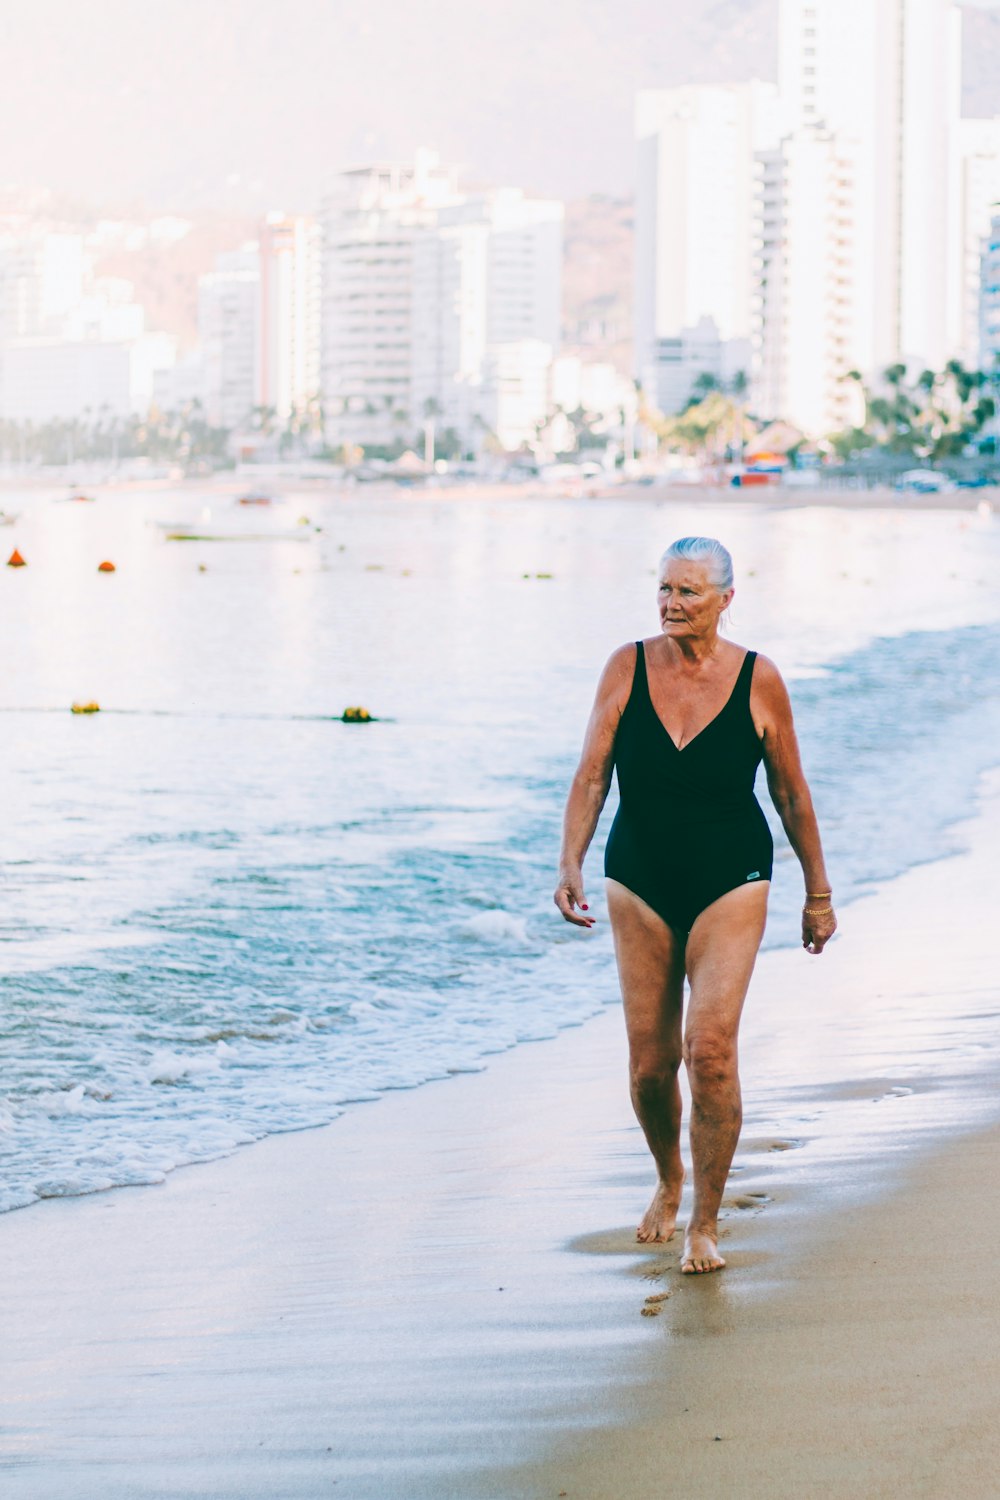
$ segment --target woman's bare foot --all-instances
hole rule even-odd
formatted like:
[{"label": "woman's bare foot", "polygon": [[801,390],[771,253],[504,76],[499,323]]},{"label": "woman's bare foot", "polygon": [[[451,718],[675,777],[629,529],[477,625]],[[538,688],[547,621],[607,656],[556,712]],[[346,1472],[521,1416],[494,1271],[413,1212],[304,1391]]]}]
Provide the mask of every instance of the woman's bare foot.
[{"label": "woman's bare foot", "polygon": [[680,1269],[683,1274],[700,1274],[715,1271],[725,1266],[725,1261],[718,1251],[716,1237],[712,1234],[689,1226],[686,1234]]},{"label": "woman's bare foot", "polygon": [[637,1240],[643,1243],[669,1241],[675,1232],[677,1215],[679,1210],[685,1175],[682,1168],[677,1177],[666,1182],[660,1181],[650,1205],[637,1230]]}]

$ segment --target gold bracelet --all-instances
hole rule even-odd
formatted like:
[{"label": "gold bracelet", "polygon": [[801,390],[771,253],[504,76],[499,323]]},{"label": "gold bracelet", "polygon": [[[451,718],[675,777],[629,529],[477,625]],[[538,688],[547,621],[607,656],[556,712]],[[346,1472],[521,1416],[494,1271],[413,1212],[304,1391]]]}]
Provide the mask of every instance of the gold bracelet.
[{"label": "gold bracelet", "polygon": [[807,916],[817,916],[830,914],[834,911],[832,905],[828,905],[823,907],[812,908],[807,906],[803,906],[803,914]]},{"label": "gold bracelet", "polygon": [[819,893],[806,892],[806,900],[829,900],[832,896],[832,891],[830,891]]}]

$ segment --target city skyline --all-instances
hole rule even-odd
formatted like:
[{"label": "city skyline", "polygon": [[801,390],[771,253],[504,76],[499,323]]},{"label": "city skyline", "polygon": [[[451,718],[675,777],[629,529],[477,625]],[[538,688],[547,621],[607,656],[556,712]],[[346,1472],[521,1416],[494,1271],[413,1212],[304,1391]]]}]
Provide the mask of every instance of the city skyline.
[{"label": "city skyline", "polygon": [[[614,7],[594,0],[582,7],[560,0],[540,11],[515,0],[501,11],[439,0],[430,14],[387,0],[365,11],[309,0],[284,13],[264,4],[219,0],[207,11],[192,0],[168,0],[153,11],[121,0],[98,0],[84,12],[63,0],[44,0],[0,18],[0,49],[6,65],[0,124],[6,144],[0,180],[101,204],[141,202],[152,208],[313,211],[332,172],[377,159],[410,159],[419,145],[430,145],[478,183],[521,184],[530,192],[572,198],[592,193],[631,193],[633,185],[632,98],[641,88],[777,77],[777,0],[717,0],[694,15],[678,1],[628,0]],[[1000,54],[1000,7],[992,0],[968,4],[965,113],[1000,113],[1000,88],[991,83]]]}]

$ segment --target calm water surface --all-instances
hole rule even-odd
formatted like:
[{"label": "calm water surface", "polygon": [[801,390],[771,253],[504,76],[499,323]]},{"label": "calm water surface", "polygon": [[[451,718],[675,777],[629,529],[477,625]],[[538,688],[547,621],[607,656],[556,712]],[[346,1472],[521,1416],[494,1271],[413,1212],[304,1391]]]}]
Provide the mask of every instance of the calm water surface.
[{"label": "calm water surface", "polygon": [[[227,493],[103,493],[92,506],[62,504],[46,493],[4,499],[22,518],[2,536],[29,559],[26,570],[0,570],[0,622],[6,667],[0,692],[0,774],[5,810],[1,863],[0,1209],[118,1184],[157,1181],[175,1165],[221,1155],[263,1135],[328,1122],[353,1102],[482,1065],[487,1055],[581,1021],[618,997],[606,921],[591,935],[569,930],[550,906],[562,806],[600,665],[617,644],[655,631],[655,559],[674,536],[697,531],[722,536],[737,562],[731,638],[775,657],[790,681],[803,750],[841,901],[953,847],[952,823],[969,810],[978,772],[1000,759],[1000,596],[997,589],[1000,518],[959,513],[766,509],[704,500],[463,502],[292,494],[274,512],[247,516]],[[800,882],[788,849],[780,839],[767,943],[795,944]],[[614,804],[611,798],[589,862],[590,899],[602,910],[600,857]],[[168,542],[160,522],[181,522],[230,540]],[[361,727],[335,722],[345,705],[363,704],[385,721]],[[71,716],[71,701],[94,698],[101,715]]]}]

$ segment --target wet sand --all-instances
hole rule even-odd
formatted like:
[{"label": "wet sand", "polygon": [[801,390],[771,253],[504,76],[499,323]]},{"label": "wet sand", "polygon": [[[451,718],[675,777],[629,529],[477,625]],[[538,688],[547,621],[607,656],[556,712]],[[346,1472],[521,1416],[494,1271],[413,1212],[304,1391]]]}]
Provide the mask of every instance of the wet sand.
[{"label": "wet sand", "polygon": [[636,1492],[770,1499],[991,1494],[1000,1440],[1000,1276],[992,1249],[1000,1224],[992,1167],[1000,1141],[1000,1037],[993,915],[1000,776],[986,778],[978,816],[961,830],[969,851],[915,869],[844,913],[842,936],[819,961],[792,949],[763,955],[751,994],[742,1053],[747,1117],[725,1210],[723,1274],[680,1278],[675,1247],[638,1247],[633,1231],[651,1187],[646,1156],[627,1104],[621,1019],[615,1007],[584,1026],[493,1059],[488,1069],[357,1108],[327,1128],[270,1138],[227,1159],[174,1172],[163,1185],[46,1202],[1,1218],[0,1486],[13,1500],[351,1496],[351,1500],[618,1499]]}]

